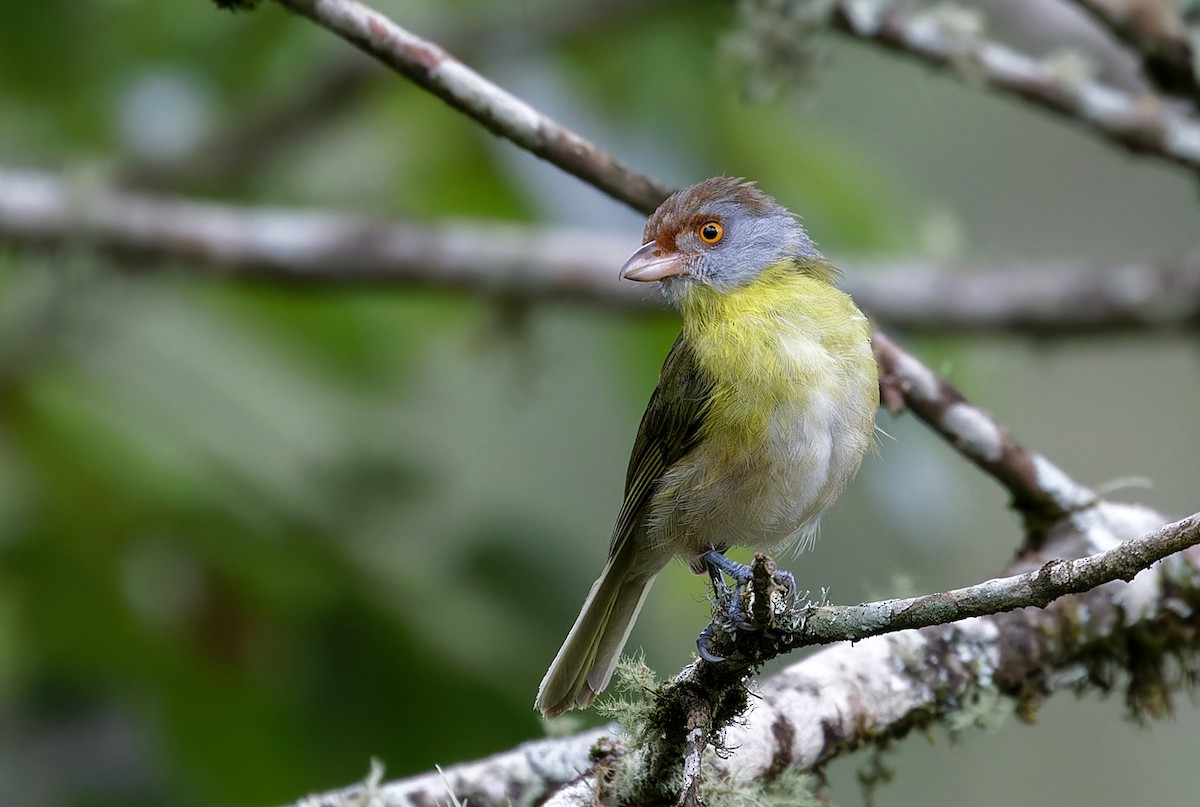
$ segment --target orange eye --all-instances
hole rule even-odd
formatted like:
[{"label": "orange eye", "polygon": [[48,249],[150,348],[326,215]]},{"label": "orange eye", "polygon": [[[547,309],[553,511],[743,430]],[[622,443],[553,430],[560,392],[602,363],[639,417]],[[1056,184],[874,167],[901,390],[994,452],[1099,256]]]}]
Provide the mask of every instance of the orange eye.
[{"label": "orange eye", "polygon": [[716,244],[722,240],[724,233],[723,227],[718,222],[710,221],[701,225],[698,230],[699,238],[706,244],[712,245]]}]

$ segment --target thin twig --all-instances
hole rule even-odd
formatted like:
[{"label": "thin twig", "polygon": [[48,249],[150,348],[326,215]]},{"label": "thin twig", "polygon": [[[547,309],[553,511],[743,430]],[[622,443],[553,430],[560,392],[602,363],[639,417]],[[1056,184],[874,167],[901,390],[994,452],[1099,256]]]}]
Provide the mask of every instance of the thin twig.
[{"label": "thin twig", "polygon": [[[725,743],[740,750],[732,759],[714,761],[717,772],[752,778],[777,771],[781,760],[798,770],[809,770],[853,747],[885,740],[948,718],[960,726],[964,710],[991,721],[1012,713],[1029,717],[1048,696],[1062,690],[1082,691],[1123,686],[1130,709],[1138,718],[1150,713],[1162,716],[1175,688],[1185,691],[1196,670],[1195,650],[1200,602],[1200,552],[1195,547],[1169,556],[1127,584],[1114,583],[1055,600],[1044,609],[1026,608],[838,645],[765,681],[745,724],[730,727]],[[1120,541],[1162,518],[1146,509],[1104,502],[1079,521],[1090,526],[1087,532],[1061,531],[1047,549],[1064,558]],[[1197,515],[1145,536],[1165,549],[1200,540]]]},{"label": "thin twig", "polygon": [[[943,592],[851,606],[817,605],[797,611],[798,627],[770,632],[735,631],[737,652],[756,657],[757,664],[795,648],[848,640],[852,641],[902,630],[917,629],[1027,607],[1042,607],[1063,596],[1087,591],[1115,580],[1128,581],[1155,562],[1200,543],[1200,512],[1107,550],[1078,559],[1051,559],[1035,570]],[[764,654],[761,643],[773,645]]]},{"label": "thin twig", "polygon": [[935,67],[952,70],[967,80],[997,89],[1080,123],[1102,137],[1133,152],[1162,158],[1200,172],[1200,122],[1156,96],[1133,96],[1105,84],[1085,78],[1061,75],[1039,60],[1010,47],[975,36],[958,34],[934,11],[916,11],[894,7],[886,0],[843,0],[834,7],[831,19],[834,28],[860,41],[876,43]]}]

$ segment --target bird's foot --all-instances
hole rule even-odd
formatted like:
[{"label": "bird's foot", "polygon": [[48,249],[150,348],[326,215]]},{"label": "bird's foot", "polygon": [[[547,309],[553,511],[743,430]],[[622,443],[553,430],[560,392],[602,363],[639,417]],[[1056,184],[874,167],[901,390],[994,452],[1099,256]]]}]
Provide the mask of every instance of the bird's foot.
[{"label": "bird's foot", "polygon": [[[748,597],[747,587],[753,579],[753,571],[751,567],[728,558],[720,552],[710,551],[704,557],[714,584],[714,591],[718,610],[724,610],[727,620],[739,629],[752,630],[757,626],[745,615],[743,603]],[[723,581],[722,573],[733,579],[734,586],[732,594]]]},{"label": "bird's foot", "polygon": [[719,655],[712,650],[713,633],[715,626],[715,621],[708,624],[699,635],[696,642],[698,654],[703,660],[714,664],[724,661],[726,657]]},{"label": "bird's foot", "polygon": [[[740,630],[765,630],[774,626],[781,615],[794,611],[801,597],[791,572],[777,570],[773,560],[768,556],[758,553],[752,565],[741,564],[728,558],[720,552],[710,551],[703,556],[712,580],[717,615],[698,637],[697,646],[700,657],[713,663],[725,658],[711,649],[717,630],[731,627]],[[735,581],[732,593],[727,586],[722,575],[727,575]]]},{"label": "bird's foot", "polygon": [[[774,582],[787,588],[786,599],[784,605],[787,610],[793,610],[797,605],[800,598],[796,583],[794,576],[790,571],[784,570],[776,570],[774,573]],[[805,592],[806,598],[809,592]]]}]

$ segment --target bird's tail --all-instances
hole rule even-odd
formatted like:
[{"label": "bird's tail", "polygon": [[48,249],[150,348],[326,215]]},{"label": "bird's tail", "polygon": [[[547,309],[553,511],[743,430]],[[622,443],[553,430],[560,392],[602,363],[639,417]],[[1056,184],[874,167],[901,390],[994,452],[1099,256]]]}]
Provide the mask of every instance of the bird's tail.
[{"label": "bird's tail", "polygon": [[645,569],[638,569],[633,562],[636,551],[627,545],[610,558],[599,578],[594,583],[578,617],[540,685],[534,706],[547,718],[572,709],[585,709],[607,685],[645,598],[660,566],[647,575]]}]

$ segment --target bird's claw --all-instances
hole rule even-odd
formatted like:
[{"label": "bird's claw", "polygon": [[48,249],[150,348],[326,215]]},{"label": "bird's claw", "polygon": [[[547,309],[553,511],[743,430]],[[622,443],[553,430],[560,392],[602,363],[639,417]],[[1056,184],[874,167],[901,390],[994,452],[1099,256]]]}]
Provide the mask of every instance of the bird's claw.
[{"label": "bird's claw", "polygon": [[729,621],[737,628],[743,630],[755,630],[756,626],[753,620],[746,615],[744,605],[747,599],[746,590],[749,580],[737,580],[732,595],[729,600],[727,614]]},{"label": "bird's claw", "polygon": [[715,623],[711,622],[703,630],[697,638],[697,650],[700,658],[707,662],[716,664],[725,661],[725,657],[714,653],[711,648]]},{"label": "bird's claw", "polygon": [[798,590],[794,576],[790,571],[784,570],[776,570],[774,574],[774,580],[776,584],[782,585],[787,588],[786,603],[787,610],[793,610],[797,606],[799,598]]},{"label": "bird's claw", "polygon": [[[728,620],[738,629],[751,630],[756,626],[745,616],[742,604],[745,597],[746,586],[751,582],[753,575],[751,567],[729,559],[723,554],[714,550],[705,554],[704,559],[708,567],[713,584],[718,606],[724,604]],[[731,594],[721,574],[723,573],[733,579],[735,584]]]}]

